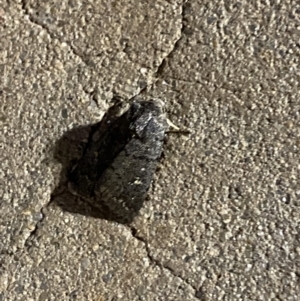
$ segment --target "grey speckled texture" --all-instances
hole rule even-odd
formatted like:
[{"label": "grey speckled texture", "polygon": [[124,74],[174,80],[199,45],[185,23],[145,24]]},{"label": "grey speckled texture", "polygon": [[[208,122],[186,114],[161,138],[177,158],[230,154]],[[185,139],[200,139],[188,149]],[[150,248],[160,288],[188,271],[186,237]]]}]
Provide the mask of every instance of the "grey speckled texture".
[{"label": "grey speckled texture", "polygon": [[[0,300],[16,301],[71,300],[177,300],[229,301],[234,300],[271,300],[297,301],[300,294],[300,72],[300,3],[295,1],[156,1],[152,5],[150,1],[72,1],[16,1],[0,3],[0,149]],[[169,118],[176,124],[191,131],[189,135],[169,134],[162,159],[149,194],[149,201],[145,203],[139,215],[129,227],[110,220],[85,214],[64,210],[56,204],[72,197],[63,193],[51,199],[51,195],[65,180],[65,165],[55,157],[61,137],[78,126],[86,126],[99,120],[110,105],[114,94],[129,98],[138,95],[148,98],[156,97],[165,100]],[[76,158],[86,137],[84,133],[71,139],[65,161]]]}]

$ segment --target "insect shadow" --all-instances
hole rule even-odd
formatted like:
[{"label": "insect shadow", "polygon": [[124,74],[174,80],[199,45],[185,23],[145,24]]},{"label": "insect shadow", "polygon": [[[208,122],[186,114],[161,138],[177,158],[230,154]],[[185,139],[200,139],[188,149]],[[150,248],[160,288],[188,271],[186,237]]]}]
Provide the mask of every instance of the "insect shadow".
[{"label": "insect shadow", "polygon": [[99,123],[96,124],[76,127],[66,132],[56,143],[54,149],[54,159],[61,164],[61,170],[58,184],[52,193],[51,198],[51,205],[53,204],[59,206],[63,211],[107,220],[123,224],[127,224],[131,222],[138,213],[138,211],[125,212],[123,216],[118,209],[118,215],[117,215],[106,207],[104,203],[98,202],[95,205],[95,201],[92,198],[88,199],[73,195],[68,189],[69,176],[74,165],[81,156],[90,136],[93,131],[93,129],[98,127]]},{"label": "insect shadow", "polygon": [[[62,164],[62,168],[59,185],[53,193],[52,200],[64,210],[114,221],[120,223],[130,223],[142,207],[162,153],[166,132],[169,126],[162,104],[159,100],[146,101],[142,100],[136,100],[121,115],[117,114],[122,103],[112,106],[103,118],[101,122],[90,126],[78,127],[64,134],[62,138],[56,144],[54,157]],[[67,186],[73,195],[66,190]],[[62,195],[58,193],[64,191]],[[69,193],[65,197],[64,193]]]}]

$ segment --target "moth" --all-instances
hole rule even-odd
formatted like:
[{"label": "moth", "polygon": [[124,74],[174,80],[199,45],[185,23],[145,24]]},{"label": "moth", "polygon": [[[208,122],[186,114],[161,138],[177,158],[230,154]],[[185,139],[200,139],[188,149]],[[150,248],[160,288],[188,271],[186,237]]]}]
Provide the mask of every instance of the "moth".
[{"label": "moth", "polygon": [[110,117],[109,113],[96,128],[92,134],[81,158],[71,172],[68,185],[71,192],[84,198],[93,199],[93,202],[104,205],[107,208],[115,215],[124,218],[124,220],[131,221],[141,208],[152,180],[153,175],[156,169],[158,161],[161,156],[162,152],[165,134],[168,127],[167,119],[164,112],[162,103],[158,100],[145,101],[141,100],[132,103],[127,111],[120,115]]}]

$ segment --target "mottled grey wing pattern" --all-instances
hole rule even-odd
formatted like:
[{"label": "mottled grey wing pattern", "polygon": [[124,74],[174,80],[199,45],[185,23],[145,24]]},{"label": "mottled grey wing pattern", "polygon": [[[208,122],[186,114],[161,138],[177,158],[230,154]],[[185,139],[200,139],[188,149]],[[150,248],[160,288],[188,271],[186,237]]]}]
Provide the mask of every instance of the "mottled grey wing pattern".
[{"label": "mottled grey wing pattern", "polygon": [[72,192],[80,195],[84,197],[92,197],[96,203],[101,203],[111,210],[115,214],[131,220],[141,207],[149,187],[156,168],[157,162],[161,155],[165,133],[167,126],[166,118],[159,103],[152,101],[140,101],[132,104],[129,109],[113,123],[107,129],[101,136],[94,135],[98,139],[90,139],[85,154],[79,161],[76,167],[71,173],[69,186]]}]

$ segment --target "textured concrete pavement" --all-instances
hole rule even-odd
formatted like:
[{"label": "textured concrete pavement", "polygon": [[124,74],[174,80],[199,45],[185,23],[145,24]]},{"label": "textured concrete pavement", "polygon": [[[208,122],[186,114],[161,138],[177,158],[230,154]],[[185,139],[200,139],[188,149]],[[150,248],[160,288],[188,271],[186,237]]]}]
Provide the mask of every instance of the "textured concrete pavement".
[{"label": "textured concrete pavement", "polygon": [[[2,1],[0,5],[0,238],[0,300],[18,301],[75,300],[109,301],[126,300],[206,300],[272,300],[297,301],[300,295],[300,66],[300,1],[132,1],[95,1],[73,0],[33,1]],[[138,217],[129,225],[123,225],[111,220],[94,216],[89,207],[74,210],[80,201],[65,191],[69,163],[78,157],[87,138],[89,126],[98,121],[112,104],[114,95],[127,99],[137,96],[147,99],[154,97],[165,100],[168,118],[179,127],[190,130],[190,135],[168,133],[162,157],[147,199]]]}]

